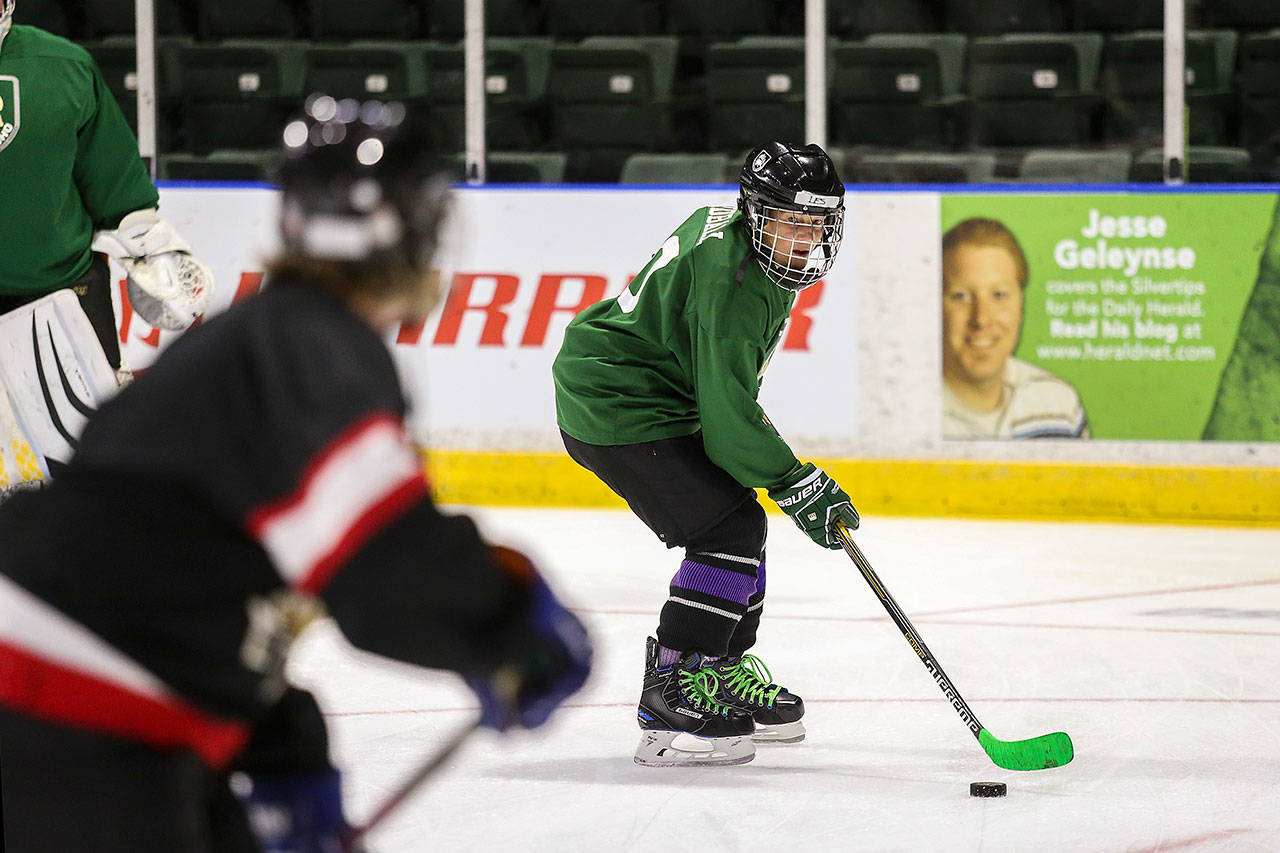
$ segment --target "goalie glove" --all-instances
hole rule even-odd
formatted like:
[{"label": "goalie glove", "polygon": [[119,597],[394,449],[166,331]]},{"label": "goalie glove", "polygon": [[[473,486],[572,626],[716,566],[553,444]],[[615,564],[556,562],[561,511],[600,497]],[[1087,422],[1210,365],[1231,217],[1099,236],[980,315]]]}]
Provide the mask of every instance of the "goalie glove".
[{"label": "goalie glove", "polygon": [[115,230],[100,233],[94,246],[118,258],[127,273],[127,289],[131,304],[140,317],[154,327],[174,331],[187,329],[208,309],[214,294],[215,282],[210,269],[192,256],[189,244],[152,209],[142,209],[126,215]]},{"label": "goalie glove", "polygon": [[779,486],[769,490],[768,494],[792,519],[797,526],[817,544],[830,549],[840,549],[840,544],[833,530],[836,520],[842,521],[851,529],[856,529],[861,521],[847,493],[821,469],[806,462],[791,479],[789,485]]}]

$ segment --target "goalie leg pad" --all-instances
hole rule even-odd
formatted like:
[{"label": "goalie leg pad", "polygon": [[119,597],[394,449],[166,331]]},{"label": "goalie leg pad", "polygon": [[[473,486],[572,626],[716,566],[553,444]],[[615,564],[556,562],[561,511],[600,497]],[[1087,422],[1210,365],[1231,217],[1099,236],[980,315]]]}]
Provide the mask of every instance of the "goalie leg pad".
[{"label": "goalie leg pad", "polygon": [[30,437],[22,430],[13,411],[11,398],[0,379],[0,501],[13,492],[21,489],[38,487],[44,482],[47,473],[33,449]]},{"label": "goalie leg pad", "polygon": [[[43,480],[49,476],[49,462],[67,463],[90,414],[119,390],[119,383],[91,323],[72,290],[60,290],[0,316],[0,384],[4,391],[4,441],[12,450],[15,439],[29,447]],[[19,452],[12,451],[17,471],[31,470],[18,461]]]}]

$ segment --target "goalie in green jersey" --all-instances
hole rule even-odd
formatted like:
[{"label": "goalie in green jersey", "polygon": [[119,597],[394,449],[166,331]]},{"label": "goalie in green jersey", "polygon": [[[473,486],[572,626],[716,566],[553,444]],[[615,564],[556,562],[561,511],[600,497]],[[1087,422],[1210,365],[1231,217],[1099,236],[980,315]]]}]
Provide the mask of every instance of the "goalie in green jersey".
[{"label": "goalie in green jersey", "polygon": [[839,549],[832,527],[837,520],[856,528],[859,519],[847,494],[819,468],[799,461],[756,402],[763,372],[780,340],[797,292],[821,279],[832,266],[843,236],[844,188],[828,155],[819,146],[771,142],[751,151],[743,166],[738,207],[704,207],[680,225],[621,294],[585,309],[570,324],[553,368],[559,425],[568,454],[613,489],[668,547],[685,549],[661,611],[656,638],[649,638],[638,721],[644,734],[634,760],[649,766],[744,763],[754,756],[753,740],[792,742],[804,739],[802,699],[778,685],[750,649],[755,641],[765,590],[766,517],[753,489],[762,488],[820,546]]},{"label": "goalie in green jersey", "polygon": [[130,374],[122,358],[107,255],[116,256],[125,270],[129,302],[140,317],[156,328],[182,330],[193,324],[210,305],[215,287],[211,270],[193,256],[190,245],[158,213],[159,195],[139,154],[137,140],[89,52],[65,39],[18,21],[17,0],[0,0],[0,171],[5,183],[0,205],[0,348],[6,355],[0,367],[0,495],[45,484],[69,459],[88,413],[114,394]]}]

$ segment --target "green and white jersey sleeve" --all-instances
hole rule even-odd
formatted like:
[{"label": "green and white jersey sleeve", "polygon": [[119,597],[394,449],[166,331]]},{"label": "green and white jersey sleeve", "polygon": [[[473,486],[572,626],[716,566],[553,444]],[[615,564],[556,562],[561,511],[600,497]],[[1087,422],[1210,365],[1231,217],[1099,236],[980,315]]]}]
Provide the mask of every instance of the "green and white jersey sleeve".
[{"label": "green and white jersey sleeve", "polygon": [[708,457],[745,486],[769,488],[782,483],[800,464],[770,423],[757,401],[763,371],[782,334],[796,295],[770,282],[749,252],[748,238],[736,208],[710,207],[698,210],[673,233],[623,292],[583,310],[570,324],[553,369],[560,429],[582,442],[600,445],[630,444],[701,433]]},{"label": "green and white jersey sleeve", "polygon": [[94,230],[115,227],[128,212],[158,205],[158,195],[139,156],[136,139],[88,52],[70,42],[33,27],[14,25],[0,52],[0,172],[5,186],[0,211],[0,293],[40,295],[68,285],[85,272],[91,261],[90,244]]}]

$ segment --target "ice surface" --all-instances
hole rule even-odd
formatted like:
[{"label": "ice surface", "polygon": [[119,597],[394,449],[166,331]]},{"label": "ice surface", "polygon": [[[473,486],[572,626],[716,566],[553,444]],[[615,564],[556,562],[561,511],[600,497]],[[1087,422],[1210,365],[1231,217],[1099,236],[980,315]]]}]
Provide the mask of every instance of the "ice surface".
[{"label": "ice surface", "polygon": [[[473,509],[487,535],[535,553],[556,585],[586,619],[597,646],[597,668],[587,687],[544,730],[507,737],[481,734],[369,838],[373,851],[480,850],[763,851],[776,842],[800,850],[982,851],[1280,850],[1280,531],[1262,529],[869,518],[855,539],[985,727],[1006,741],[1065,729],[1075,741],[1076,759],[1067,767],[1024,774],[992,766],[844,554],[819,550],[781,517],[770,516],[769,588],[757,651],[784,685],[805,697],[808,738],[800,744],[759,746],[754,763],[727,768],[653,769],[632,764],[643,647],[679,560],[626,511]],[[345,771],[348,811],[359,822],[423,759],[476,715],[474,699],[457,678],[382,661],[351,649],[328,623],[302,637],[291,665],[295,680],[316,690],[330,722],[336,759]],[[1006,781],[1006,799],[969,798],[970,781]]]}]

